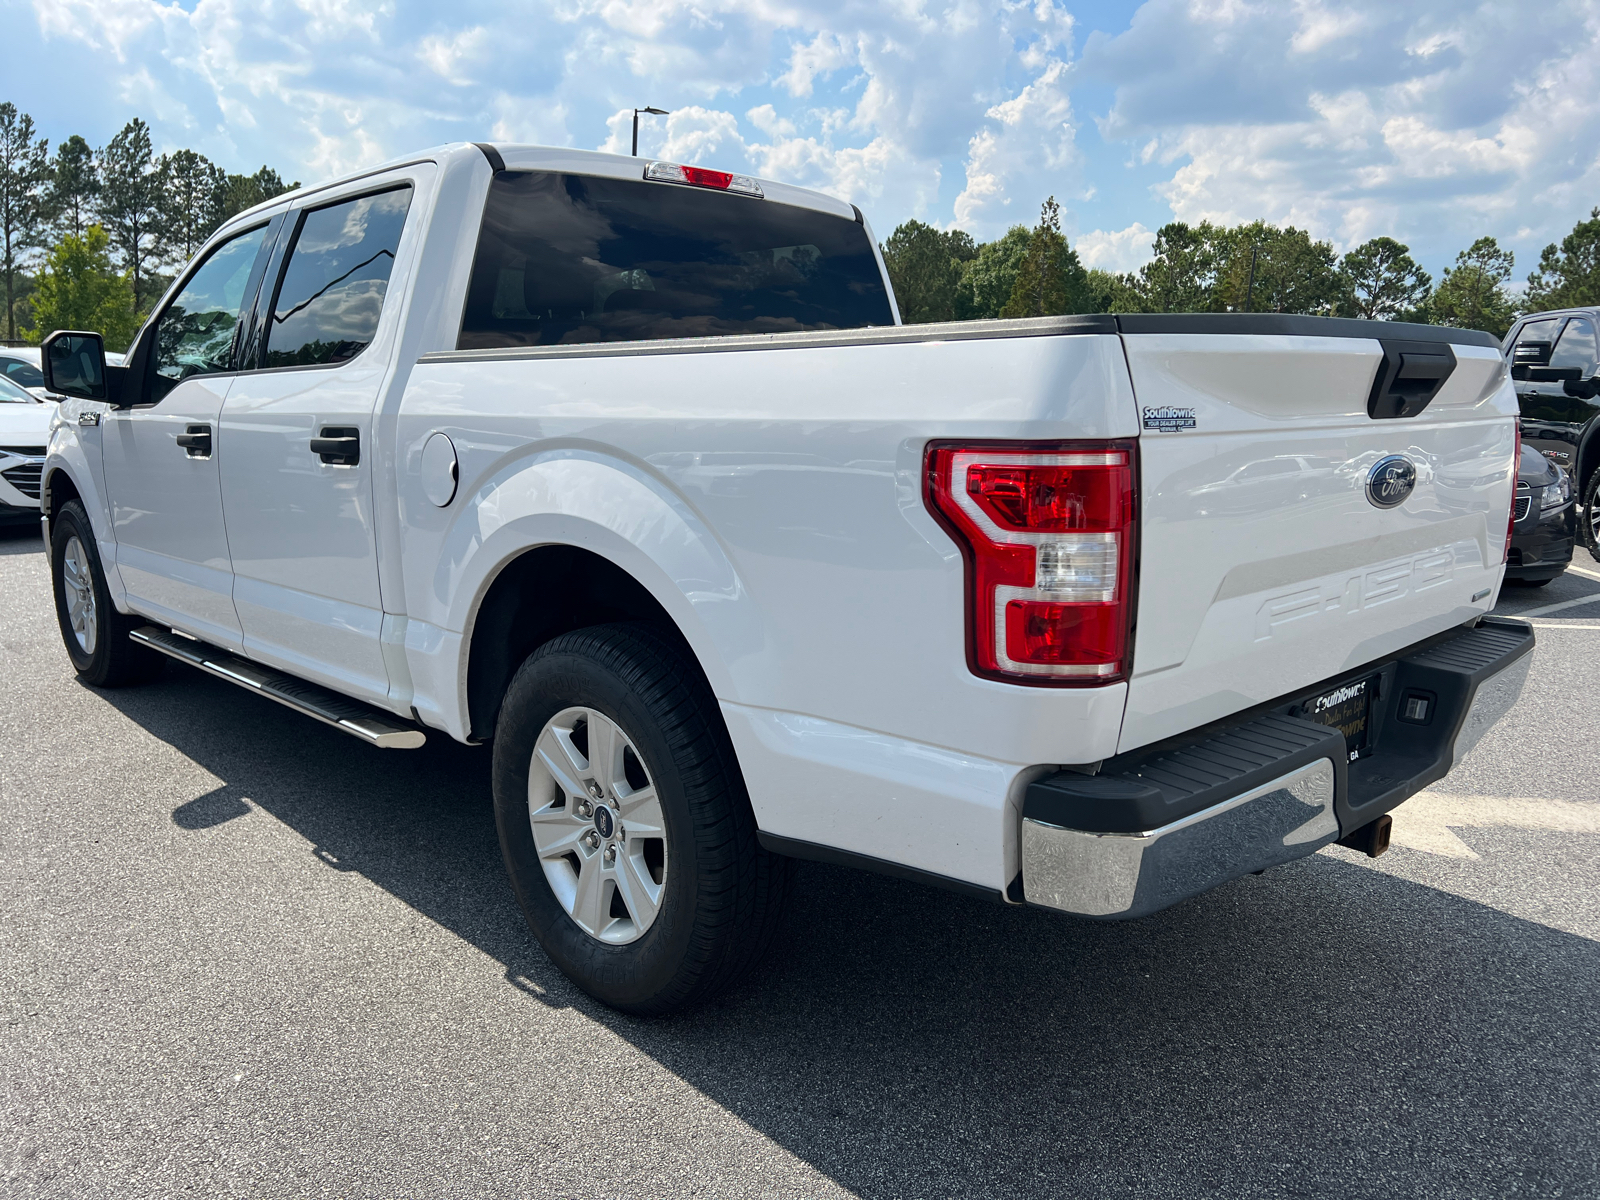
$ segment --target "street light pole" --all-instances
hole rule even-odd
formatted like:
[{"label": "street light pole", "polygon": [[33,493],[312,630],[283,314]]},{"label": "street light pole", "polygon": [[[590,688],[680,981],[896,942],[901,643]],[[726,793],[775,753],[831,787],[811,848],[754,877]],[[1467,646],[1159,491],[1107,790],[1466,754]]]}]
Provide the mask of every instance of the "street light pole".
[{"label": "street light pole", "polygon": [[632,156],[638,157],[638,149],[639,117],[640,112],[656,115],[670,115],[668,111],[653,107],[633,108],[632,145]]}]

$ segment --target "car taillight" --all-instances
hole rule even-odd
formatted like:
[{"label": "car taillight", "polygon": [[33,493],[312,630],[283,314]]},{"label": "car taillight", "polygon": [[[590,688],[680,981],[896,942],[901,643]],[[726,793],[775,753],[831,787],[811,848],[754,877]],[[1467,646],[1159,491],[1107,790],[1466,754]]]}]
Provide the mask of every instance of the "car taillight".
[{"label": "car taillight", "polygon": [[929,444],[926,462],[926,501],[966,553],[968,661],[976,674],[1015,682],[1084,686],[1115,682],[1127,677],[1133,555],[1135,550],[1135,446],[1133,442]]},{"label": "car taillight", "polygon": [[758,182],[747,176],[667,162],[654,161],[647,164],[643,178],[653,181],[682,184],[728,191],[764,199],[764,194]]},{"label": "car taillight", "polygon": [[1503,565],[1508,563],[1515,521],[1516,503],[1515,495],[1518,477],[1520,472],[1520,452],[1522,443],[1519,417],[1514,424],[1514,450],[1511,474],[1512,494],[1502,561]]}]

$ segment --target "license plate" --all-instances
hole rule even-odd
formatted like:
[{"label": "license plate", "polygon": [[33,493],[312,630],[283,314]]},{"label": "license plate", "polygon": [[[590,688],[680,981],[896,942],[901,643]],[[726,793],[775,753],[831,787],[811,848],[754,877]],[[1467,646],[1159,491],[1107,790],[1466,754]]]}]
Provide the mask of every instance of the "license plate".
[{"label": "license plate", "polygon": [[1378,677],[1374,676],[1339,687],[1312,698],[1301,705],[1298,713],[1302,718],[1340,729],[1346,738],[1350,761],[1354,761],[1368,751],[1372,699],[1377,687]]}]

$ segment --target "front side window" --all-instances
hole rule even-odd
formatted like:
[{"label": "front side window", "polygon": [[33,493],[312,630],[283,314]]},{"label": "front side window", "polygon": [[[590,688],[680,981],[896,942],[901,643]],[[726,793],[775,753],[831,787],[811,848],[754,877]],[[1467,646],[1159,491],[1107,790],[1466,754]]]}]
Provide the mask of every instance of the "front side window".
[{"label": "front side window", "polygon": [[264,367],[283,367],[334,364],[356,357],[374,338],[413,191],[408,186],[304,212],[277,293],[267,334]]},{"label": "front side window", "polygon": [[22,359],[7,357],[0,357],[0,369],[9,381],[23,388],[45,387],[45,381],[41,370],[33,364]]},{"label": "front side window", "polygon": [[488,196],[457,347],[462,349],[839,329],[894,324],[887,295],[869,237],[860,223],[804,207],[674,184],[539,172],[502,172],[495,177]]},{"label": "front side window", "polygon": [[1585,379],[1593,375],[1600,352],[1597,343],[1594,325],[1587,318],[1576,317],[1569,320],[1556,345],[1549,365],[1553,368],[1580,368]]},{"label": "front side window", "polygon": [[156,332],[153,399],[158,400],[179,383],[194,376],[233,370],[232,356],[236,329],[252,270],[263,243],[267,226],[261,226],[227,241],[213,251],[186,282],[177,297],[160,316]]}]

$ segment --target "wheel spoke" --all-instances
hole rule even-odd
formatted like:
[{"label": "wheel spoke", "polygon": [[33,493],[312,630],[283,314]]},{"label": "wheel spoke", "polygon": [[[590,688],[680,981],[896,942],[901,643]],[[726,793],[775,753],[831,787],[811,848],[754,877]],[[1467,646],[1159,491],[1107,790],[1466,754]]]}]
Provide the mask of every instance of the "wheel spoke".
[{"label": "wheel spoke", "polygon": [[608,795],[615,795],[617,781],[623,781],[622,752],[627,740],[611,720],[597,711],[589,710],[587,716],[587,740],[589,775],[604,788]]},{"label": "wheel spoke", "polygon": [[553,724],[546,726],[535,746],[535,757],[569,798],[585,797],[587,793],[581,781],[585,773],[584,765],[570,739],[571,729],[563,729]]},{"label": "wheel spoke", "polygon": [[618,889],[636,927],[642,931],[652,923],[659,908],[662,888],[651,879],[641,859],[632,854],[625,854],[617,860],[615,875]]},{"label": "wheel spoke", "polygon": [[651,785],[637,790],[618,801],[624,827],[630,839],[641,837],[663,837],[665,833],[664,819],[655,788]]},{"label": "wheel spoke", "polygon": [[547,807],[530,813],[530,821],[536,849],[541,859],[559,858],[578,850],[583,837],[592,827],[591,823],[576,817],[568,808],[555,809]]},{"label": "wheel spoke", "polygon": [[580,854],[581,865],[572,907],[572,916],[580,926],[597,937],[608,922],[605,900],[604,875],[598,853],[587,857]]}]

